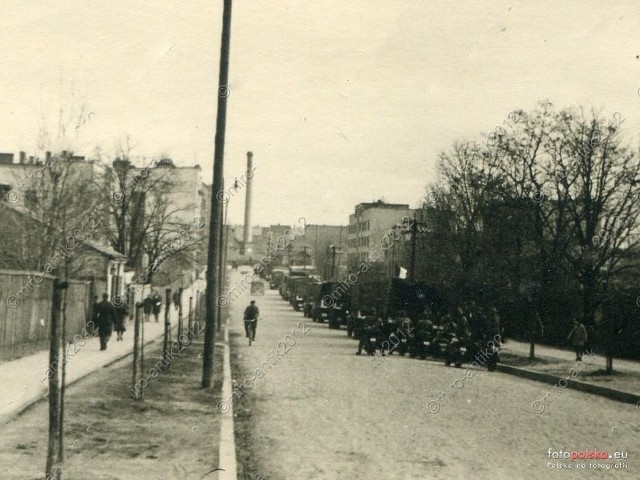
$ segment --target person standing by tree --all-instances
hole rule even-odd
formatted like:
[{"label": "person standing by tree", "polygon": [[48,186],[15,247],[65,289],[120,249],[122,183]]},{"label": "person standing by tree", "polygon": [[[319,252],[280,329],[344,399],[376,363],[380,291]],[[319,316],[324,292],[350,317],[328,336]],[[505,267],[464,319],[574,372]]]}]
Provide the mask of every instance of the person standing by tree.
[{"label": "person standing by tree", "polygon": [[572,344],[575,350],[576,354],[576,361],[582,361],[582,355],[584,350],[584,346],[588,338],[586,329],[584,325],[576,318],[574,321],[574,325],[567,338]]},{"label": "person standing by tree", "polygon": [[101,346],[100,350],[106,350],[108,341],[112,333],[114,323],[117,317],[115,308],[112,303],[108,299],[108,293],[103,293],[103,299],[96,307],[96,314],[97,324],[99,331],[100,344]]}]

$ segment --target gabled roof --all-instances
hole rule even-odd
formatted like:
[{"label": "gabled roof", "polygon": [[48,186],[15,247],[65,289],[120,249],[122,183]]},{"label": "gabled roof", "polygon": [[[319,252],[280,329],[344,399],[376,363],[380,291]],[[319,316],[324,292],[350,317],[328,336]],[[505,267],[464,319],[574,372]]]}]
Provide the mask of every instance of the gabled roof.
[{"label": "gabled roof", "polygon": [[120,260],[126,260],[128,257],[125,255],[118,252],[112,248],[98,243],[94,241],[90,240],[85,240],[84,243],[87,247],[92,249],[97,252],[110,258]]},{"label": "gabled roof", "polygon": [[[127,256],[120,253],[110,247],[101,244],[92,240],[87,239],[82,242],[89,248],[99,253],[100,254],[112,259],[123,260],[127,259]],[[14,205],[8,202],[0,201],[0,208],[5,208],[13,211],[25,217],[28,217],[37,222],[40,223],[39,219],[24,207]]]}]

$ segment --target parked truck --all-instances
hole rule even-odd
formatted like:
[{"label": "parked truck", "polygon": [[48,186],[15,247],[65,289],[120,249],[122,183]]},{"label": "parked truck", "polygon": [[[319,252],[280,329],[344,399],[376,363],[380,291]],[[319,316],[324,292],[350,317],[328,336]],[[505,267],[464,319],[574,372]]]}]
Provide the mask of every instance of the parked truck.
[{"label": "parked truck", "polygon": [[345,288],[345,285],[339,282],[334,282],[332,285],[332,295],[331,293],[332,304],[329,313],[329,328],[339,329],[341,325],[347,325],[348,316],[350,312],[351,304],[351,297],[352,293],[350,288]]},{"label": "parked truck", "polygon": [[305,277],[293,277],[294,279],[292,283],[292,292],[291,296],[290,301],[295,311],[299,311],[303,310],[305,299],[308,295],[311,287],[313,283],[312,279]]},{"label": "parked truck", "polygon": [[284,277],[287,272],[287,270],[283,268],[273,268],[270,273],[270,278],[269,285],[270,289],[279,289],[284,279]]},{"label": "parked truck", "polygon": [[324,281],[314,285],[313,296],[313,305],[311,311],[311,317],[313,321],[323,323],[325,318],[329,319],[329,312],[332,305],[331,296],[333,283]]},{"label": "parked truck", "polygon": [[349,336],[357,332],[365,316],[375,310],[377,316],[385,320],[392,319],[404,311],[403,316],[409,317],[415,322],[423,316],[427,307],[435,308],[439,302],[435,289],[422,282],[411,282],[405,279],[395,278],[390,280],[369,278],[360,280],[351,287],[347,319],[347,332]]}]

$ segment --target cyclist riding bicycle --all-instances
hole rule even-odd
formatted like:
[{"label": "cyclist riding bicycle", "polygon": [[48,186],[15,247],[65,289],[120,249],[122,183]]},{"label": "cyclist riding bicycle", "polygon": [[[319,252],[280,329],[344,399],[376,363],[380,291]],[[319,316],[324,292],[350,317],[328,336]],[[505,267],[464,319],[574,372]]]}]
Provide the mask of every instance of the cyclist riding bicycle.
[{"label": "cyclist riding bicycle", "polygon": [[253,336],[252,334],[252,339],[255,340],[255,335],[257,327],[257,322],[259,315],[259,308],[255,305],[256,301],[252,300],[249,306],[247,306],[244,312],[244,322],[246,337],[249,337],[249,329],[251,325]]}]

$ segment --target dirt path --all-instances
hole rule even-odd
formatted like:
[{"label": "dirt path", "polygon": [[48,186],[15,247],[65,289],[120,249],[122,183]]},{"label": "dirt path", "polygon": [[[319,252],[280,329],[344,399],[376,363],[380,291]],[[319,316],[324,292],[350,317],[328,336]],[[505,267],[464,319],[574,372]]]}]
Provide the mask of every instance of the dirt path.
[{"label": "dirt path", "polygon": [[[133,401],[130,397],[132,370],[131,357],[107,368],[101,369],[69,388],[66,395],[65,438],[66,451],[64,480],[161,480],[214,479],[216,474],[211,472],[217,466],[219,426],[216,404],[219,400],[220,384],[216,384],[211,392],[200,389],[202,341],[194,341],[173,361],[168,370],[148,379],[144,402]],[[48,404],[42,402],[0,430],[0,478],[15,480],[43,479],[46,458],[48,427]],[[159,343],[145,349],[145,377],[149,377],[149,369],[160,359],[161,347]],[[222,348],[216,350],[216,379],[221,379]]]}]

